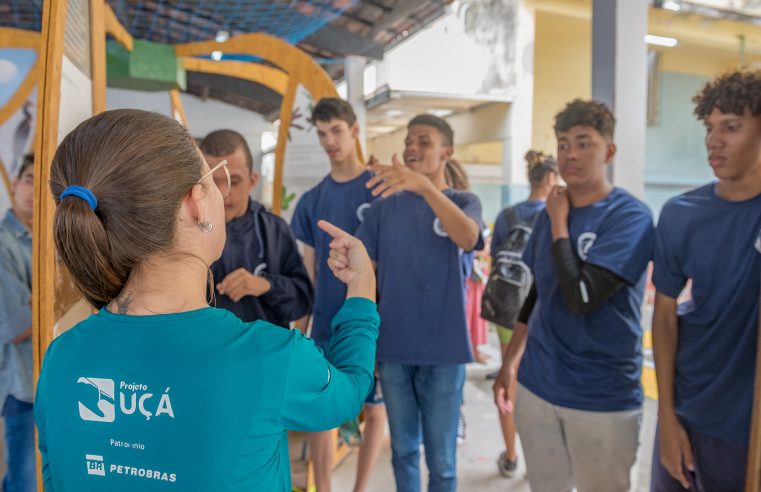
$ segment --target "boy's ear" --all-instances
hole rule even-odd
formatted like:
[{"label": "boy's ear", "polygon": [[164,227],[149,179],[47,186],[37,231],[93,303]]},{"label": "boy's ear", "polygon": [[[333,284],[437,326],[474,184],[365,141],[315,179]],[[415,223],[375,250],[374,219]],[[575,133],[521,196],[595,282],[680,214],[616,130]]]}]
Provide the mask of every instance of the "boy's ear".
[{"label": "boy's ear", "polygon": [[610,164],[612,161],[616,153],[617,149],[616,145],[612,142],[607,143],[606,154],[606,164]]}]

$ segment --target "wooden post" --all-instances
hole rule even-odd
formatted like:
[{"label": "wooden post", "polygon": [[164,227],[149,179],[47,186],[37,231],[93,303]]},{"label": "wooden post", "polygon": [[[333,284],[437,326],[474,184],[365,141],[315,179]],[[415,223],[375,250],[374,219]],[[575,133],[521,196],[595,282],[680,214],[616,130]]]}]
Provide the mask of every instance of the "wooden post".
[{"label": "wooden post", "polygon": [[[47,0],[43,5],[42,30],[39,59],[42,64],[38,90],[35,143],[34,217],[33,224],[33,263],[32,298],[34,365],[34,380],[37,381],[45,351],[53,338],[54,309],[55,257],[52,253],[54,249],[52,230],[54,206],[48,186],[50,175],[50,166],[57,144],[58,136],[59,106],[63,51],[67,6],[67,0]],[[38,452],[37,457],[37,472],[38,490],[42,492],[41,458]]]},{"label": "wooden post", "polygon": [[[756,492],[761,491],[761,313],[759,316],[759,332],[757,345],[757,349],[754,398],[751,431],[749,442],[749,448],[745,492]],[[761,309],[761,296],[759,299],[759,309]]]},{"label": "wooden post", "polygon": [[98,114],[106,110],[106,43],[105,20],[105,7],[104,0],[90,0],[90,27],[91,61],[92,99],[92,111],[94,115]]},{"label": "wooden post", "polygon": [[175,119],[187,128],[189,128],[186,114],[180,98],[180,92],[175,89],[169,91],[170,97],[171,109],[173,118]]},{"label": "wooden post", "polygon": [[289,129],[292,119],[293,106],[295,100],[298,83],[295,77],[291,77],[281,103],[279,132],[275,152],[275,171],[273,187],[273,213],[280,215],[282,204],[283,169]]}]

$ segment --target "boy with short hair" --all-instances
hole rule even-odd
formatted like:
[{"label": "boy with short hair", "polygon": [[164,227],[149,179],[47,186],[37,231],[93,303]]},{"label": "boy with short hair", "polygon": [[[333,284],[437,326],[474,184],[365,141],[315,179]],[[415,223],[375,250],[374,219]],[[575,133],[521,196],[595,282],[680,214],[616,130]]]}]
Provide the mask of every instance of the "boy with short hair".
[{"label": "boy with short hair", "polygon": [[[302,196],[296,207],[291,225],[297,239],[302,243],[305,265],[315,285],[315,298],[311,336],[318,346],[326,347],[330,338],[332,320],[342,304],[346,293],[346,286],[335,279],[326,264],[330,251],[331,238],[317,226],[317,222],[323,219],[350,233],[355,233],[374,197],[364,184],[373,176],[360,160],[357,151],[359,128],[353,109],[349,103],[338,98],[322,98],[315,107],[310,120],[316,129],[320,144],[330,159],[331,172],[317,185]],[[354,491],[361,492],[366,488],[374,465],[379,454],[385,432],[386,412],[377,378],[363,408],[365,427],[358,459],[358,468]],[[335,444],[332,431],[310,434],[309,441],[318,492],[329,492],[331,485],[330,479]]]},{"label": "boy with short hair", "polygon": [[613,141],[615,118],[603,103],[576,99],[556,115],[557,164],[567,187],[555,186],[547,199],[546,210],[539,213],[523,257],[534,276],[534,285],[524,305],[504,357],[502,370],[495,384],[495,400],[502,412],[513,412],[511,396],[516,372],[518,380],[515,402],[515,422],[521,438],[531,488],[535,492],[554,492],[574,489],[589,491],[629,490],[630,472],[637,454],[643,395],[640,380],[642,360],[640,314],[648,263],[652,256],[654,236],[653,217],[646,206],[627,192],[610,184],[606,171],[617,149]]},{"label": "boy with short hair", "polygon": [[457,486],[456,469],[457,427],[465,375],[465,364],[473,359],[465,315],[464,282],[461,254],[483,248],[481,206],[477,196],[472,193],[448,188],[445,177],[446,166],[453,153],[453,131],[446,121],[431,115],[418,115],[409,122],[402,164],[394,156],[392,166],[373,164],[368,167],[377,174],[367,184],[381,200],[374,202],[357,234],[366,246],[371,259],[377,263],[381,327],[377,355],[379,372],[389,417],[394,473],[398,492],[415,492],[420,490],[419,450],[422,436],[429,473],[429,490],[454,492]]},{"label": "boy with short hair", "polygon": [[[657,228],[653,280],[656,290],[653,324],[653,339],[659,395],[659,429],[654,451],[651,490],[655,492],[679,491],[689,487],[698,491],[743,490],[745,478],[754,386],[759,313],[759,274],[761,267],[761,71],[735,71],[709,82],[694,98],[696,117],[705,124],[708,161],[718,180],[673,198],[663,207]],[[689,278],[692,282],[691,300],[681,304],[676,301]]]}]

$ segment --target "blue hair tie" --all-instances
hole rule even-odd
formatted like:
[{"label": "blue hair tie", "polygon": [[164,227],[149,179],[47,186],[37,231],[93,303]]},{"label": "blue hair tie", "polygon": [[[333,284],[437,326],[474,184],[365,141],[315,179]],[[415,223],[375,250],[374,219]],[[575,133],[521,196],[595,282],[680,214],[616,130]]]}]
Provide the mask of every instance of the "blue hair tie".
[{"label": "blue hair tie", "polygon": [[92,192],[88,189],[84,187],[76,185],[68,186],[60,195],[60,201],[69,196],[75,196],[87,202],[90,207],[93,211],[96,210],[98,202],[96,198]]}]

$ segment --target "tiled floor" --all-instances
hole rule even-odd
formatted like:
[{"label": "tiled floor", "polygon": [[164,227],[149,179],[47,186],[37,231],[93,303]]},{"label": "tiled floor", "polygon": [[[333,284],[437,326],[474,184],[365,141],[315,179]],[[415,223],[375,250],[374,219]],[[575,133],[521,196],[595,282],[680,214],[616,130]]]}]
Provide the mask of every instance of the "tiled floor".
[{"label": "tiled floor", "polygon": [[[495,462],[497,456],[503,449],[503,445],[495,408],[492,401],[491,382],[485,380],[484,376],[493,368],[472,363],[468,368],[468,378],[465,388],[465,401],[464,412],[467,424],[467,438],[465,444],[458,449],[458,473],[459,483],[458,490],[464,492],[526,492],[530,490],[526,477],[525,467],[521,462],[516,477],[508,479],[499,475]],[[634,471],[633,483],[635,492],[643,492],[649,491],[649,483],[652,446],[655,426],[656,402],[647,399],[645,406],[639,459]],[[394,490],[393,474],[390,462],[390,447],[388,441],[384,447],[367,492],[389,492]],[[336,469],[333,476],[333,492],[352,491],[356,468],[356,452],[352,452]],[[495,362],[497,357],[496,337],[492,336],[490,345],[487,349]],[[421,461],[421,469],[425,471],[425,464]]]}]

